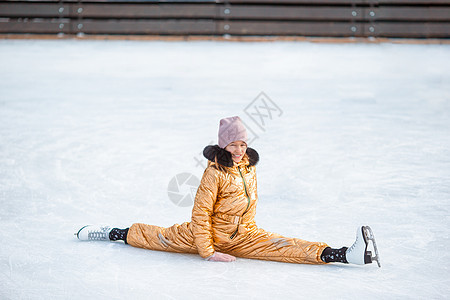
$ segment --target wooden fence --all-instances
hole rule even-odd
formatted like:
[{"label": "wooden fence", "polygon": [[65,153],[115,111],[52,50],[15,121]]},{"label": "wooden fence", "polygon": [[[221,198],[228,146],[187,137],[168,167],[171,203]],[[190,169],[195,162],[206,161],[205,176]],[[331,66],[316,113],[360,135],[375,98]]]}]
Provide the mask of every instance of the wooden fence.
[{"label": "wooden fence", "polygon": [[61,1],[53,0],[33,1],[0,1],[0,33],[67,34],[116,34],[149,35],[203,35],[302,36],[353,37],[396,37],[419,38],[450,38],[450,0],[445,0],[278,0],[181,1],[145,1],[141,0],[125,1],[100,1],[96,0],[84,1],[67,0]]}]

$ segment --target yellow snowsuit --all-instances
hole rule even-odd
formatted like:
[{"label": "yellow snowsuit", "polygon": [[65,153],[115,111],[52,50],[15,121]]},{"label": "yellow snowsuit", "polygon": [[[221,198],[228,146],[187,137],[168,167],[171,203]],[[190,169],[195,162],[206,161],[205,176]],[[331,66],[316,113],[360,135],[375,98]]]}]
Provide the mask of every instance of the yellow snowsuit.
[{"label": "yellow snowsuit", "polygon": [[[319,242],[310,242],[295,238],[289,238],[258,228],[254,221],[258,199],[257,195],[256,164],[260,158],[253,148],[247,148],[246,156],[238,163],[233,162],[230,155],[217,146],[206,146],[203,154],[209,159],[208,165],[203,174],[195,199],[191,221],[165,228],[159,226],[136,223],[130,227],[127,238],[127,243],[133,246],[154,250],[188,253],[198,253],[202,258],[207,258],[213,255],[215,251],[225,253],[239,257],[296,263],[324,264],[320,257],[322,251],[329,245]],[[219,163],[226,172],[221,171],[213,160],[217,153],[219,157]]]}]

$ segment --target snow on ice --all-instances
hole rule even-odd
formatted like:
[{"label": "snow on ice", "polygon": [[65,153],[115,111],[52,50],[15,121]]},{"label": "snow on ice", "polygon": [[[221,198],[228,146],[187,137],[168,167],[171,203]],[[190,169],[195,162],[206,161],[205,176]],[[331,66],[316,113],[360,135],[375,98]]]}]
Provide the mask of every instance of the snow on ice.
[{"label": "snow on ice", "polygon": [[[11,299],[235,299],[362,298],[366,299],[443,298],[450,297],[450,235],[450,45],[360,44],[319,44],[303,42],[244,43],[201,41],[197,42],[40,40],[0,40],[0,299]],[[332,247],[351,246],[357,225],[370,225],[375,233],[383,267],[334,264],[323,266],[300,265],[242,259],[232,263],[207,263],[197,255],[157,252],[130,247],[122,243],[78,242],[73,234],[83,225],[101,223],[124,228],[138,222],[168,226],[190,220],[191,206],[176,205],[168,198],[167,185],[178,173],[189,173],[200,179],[204,169],[198,161],[205,146],[216,139],[219,119],[238,114],[255,133],[251,146],[259,152],[261,160],[257,167],[259,199],[256,221],[260,227],[288,236],[326,242]],[[261,91],[280,108],[260,129],[247,113]]]}]

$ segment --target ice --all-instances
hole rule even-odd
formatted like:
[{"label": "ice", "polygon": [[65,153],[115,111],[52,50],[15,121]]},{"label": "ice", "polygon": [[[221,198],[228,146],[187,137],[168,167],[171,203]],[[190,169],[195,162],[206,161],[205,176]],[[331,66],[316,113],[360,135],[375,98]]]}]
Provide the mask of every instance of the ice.
[{"label": "ice", "polygon": [[[336,44],[297,42],[250,43],[199,41],[192,42],[53,40],[0,40],[0,298],[5,299],[246,299],[351,298],[378,299],[427,298],[442,299],[450,297],[450,235],[450,45],[366,44]],[[167,186],[175,175],[186,172],[201,178],[203,168],[196,161],[205,146],[216,139],[219,118],[239,115],[258,136],[250,146],[259,151],[260,161],[257,167],[259,200],[256,221],[260,227],[288,236],[326,242],[334,248],[353,244],[357,225],[371,225],[377,240],[383,267],[342,265],[311,266],[242,259],[232,263],[210,263],[196,255],[165,253],[134,248],[121,243],[79,242],[73,235],[82,225],[102,223],[124,228],[136,222],[168,226],[190,220],[191,207],[176,206],[168,197]],[[262,91],[283,111],[267,118],[264,130],[258,128],[245,110]]]}]

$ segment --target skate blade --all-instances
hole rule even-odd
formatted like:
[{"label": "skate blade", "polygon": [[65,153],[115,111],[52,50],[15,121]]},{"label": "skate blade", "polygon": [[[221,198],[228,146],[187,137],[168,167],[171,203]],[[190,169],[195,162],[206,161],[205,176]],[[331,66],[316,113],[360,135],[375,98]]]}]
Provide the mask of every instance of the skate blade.
[{"label": "skate blade", "polygon": [[372,261],[376,261],[379,268],[381,268],[381,263],[377,245],[376,242],[372,229],[368,226],[364,226],[362,227],[365,238],[367,241],[371,241],[372,246],[375,253],[375,254],[376,255],[371,257]]}]

